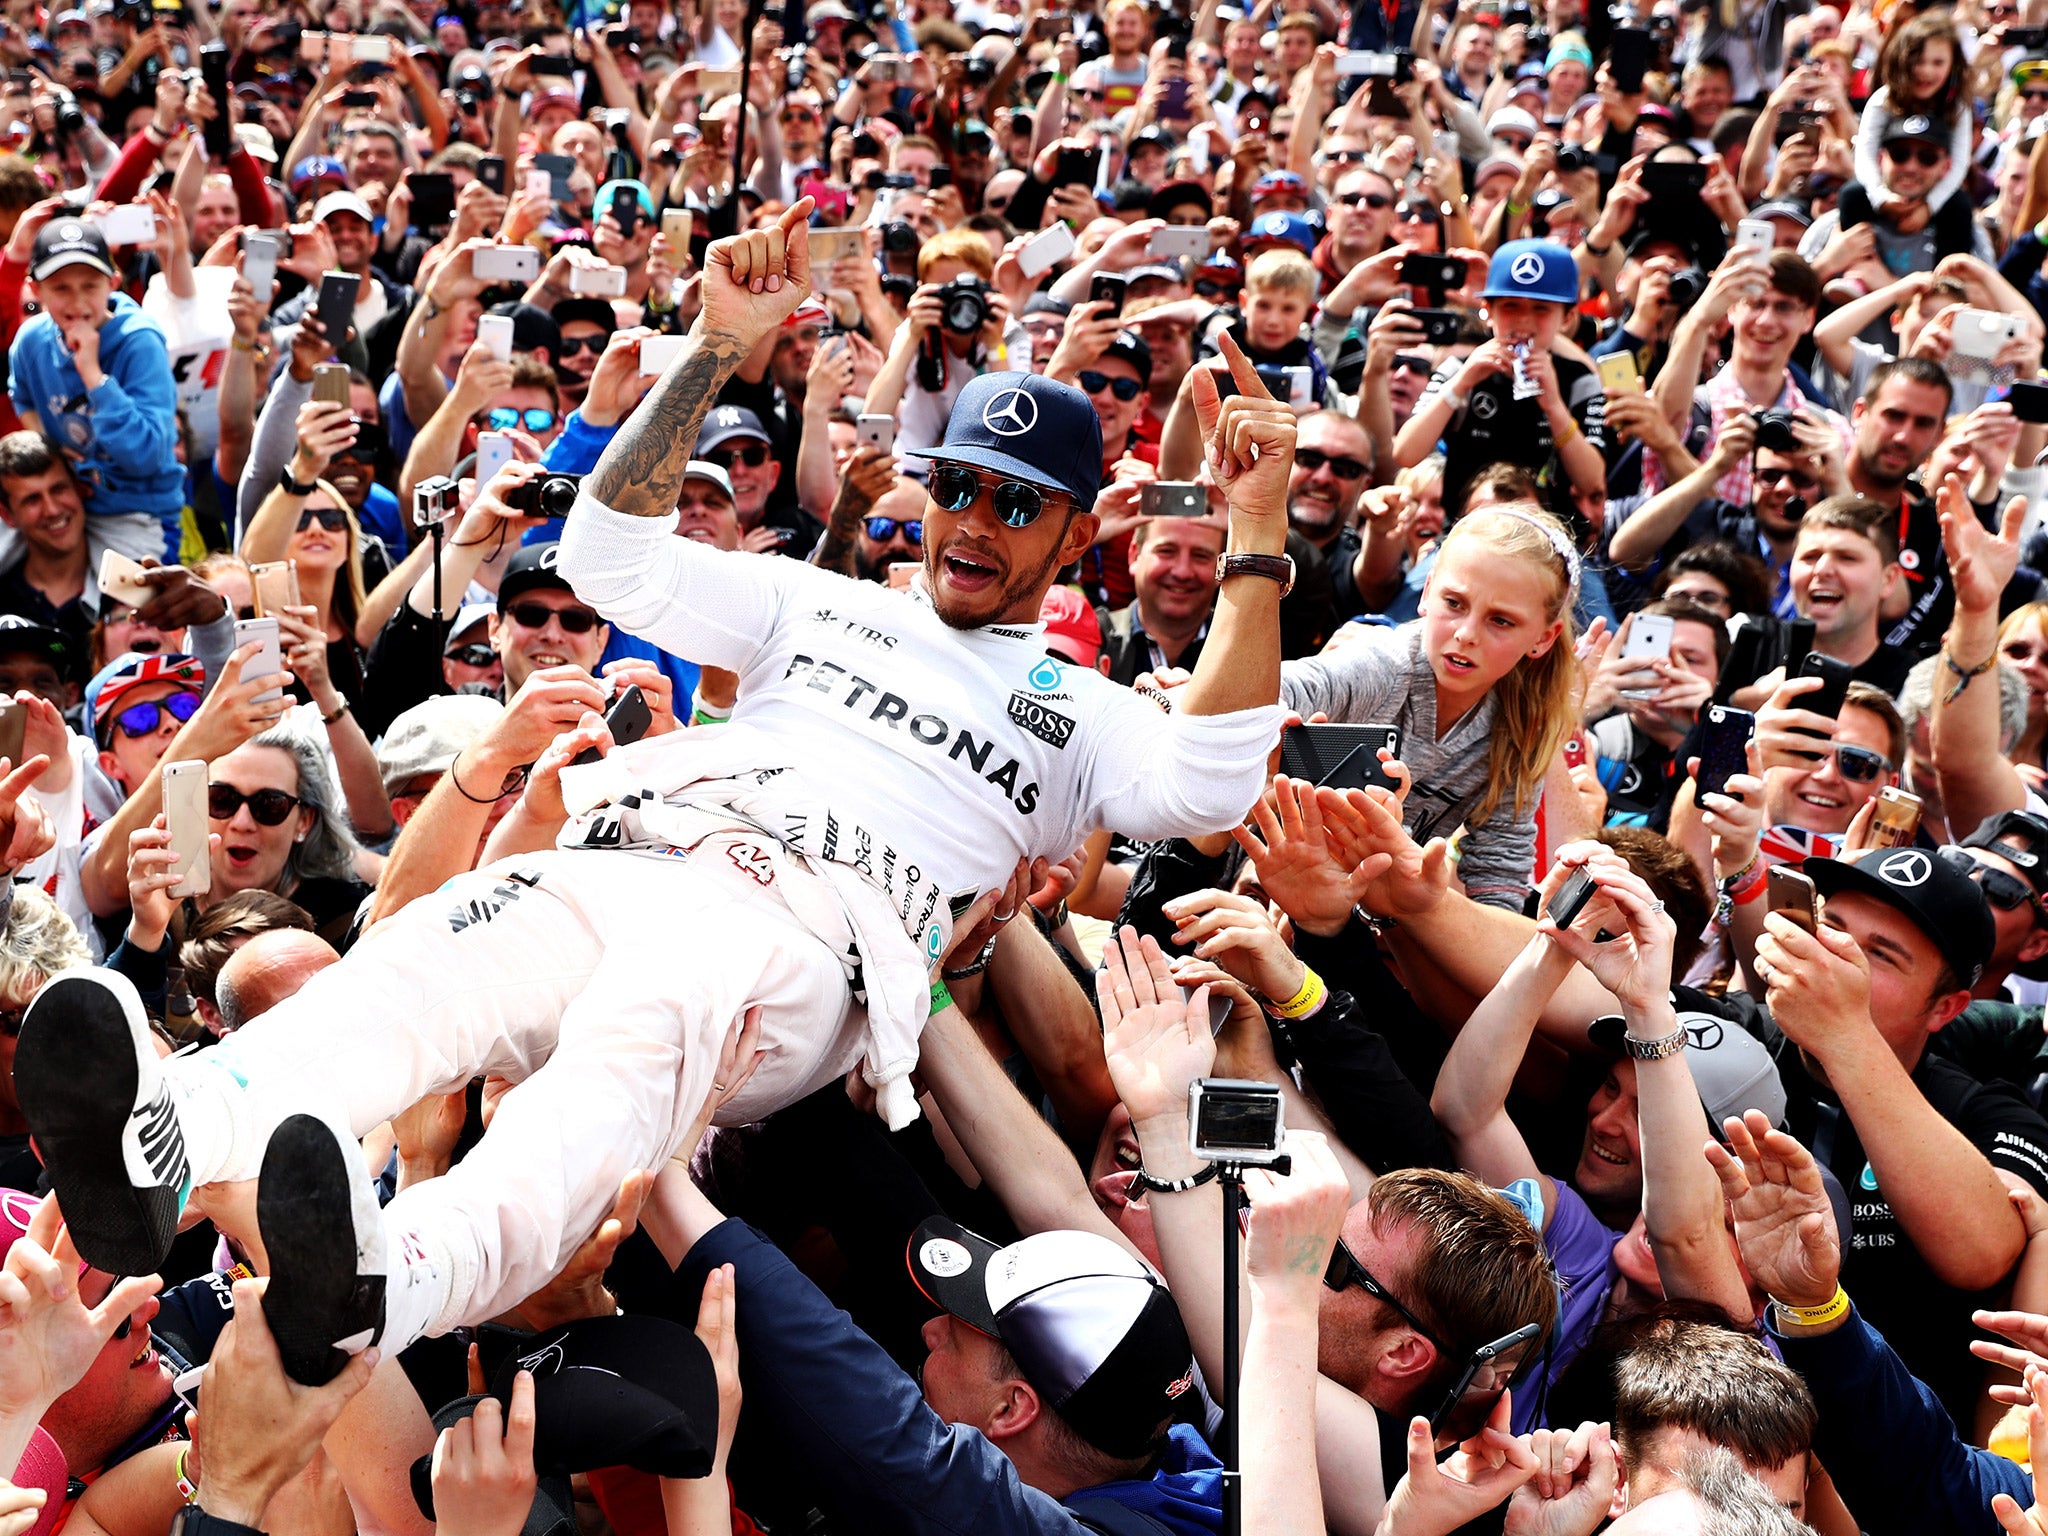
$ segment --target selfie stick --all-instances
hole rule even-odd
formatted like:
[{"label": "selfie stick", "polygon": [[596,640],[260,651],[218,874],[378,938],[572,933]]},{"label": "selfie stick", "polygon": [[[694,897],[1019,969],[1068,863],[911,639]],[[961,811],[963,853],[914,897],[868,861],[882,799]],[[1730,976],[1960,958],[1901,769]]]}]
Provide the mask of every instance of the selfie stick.
[{"label": "selfie stick", "polygon": [[[1223,1536],[1240,1536],[1242,1528],[1239,1401],[1241,1357],[1239,1324],[1240,1302],[1239,1266],[1240,1214],[1243,1207],[1243,1170],[1251,1164],[1219,1160],[1215,1165],[1222,1194],[1223,1227],[1222,1248],[1224,1278],[1223,1302],[1222,1461],[1221,1507]],[[1261,1160],[1256,1166],[1268,1167],[1283,1177],[1291,1171],[1291,1160],[1283,1155],[1269,1162]]]}]

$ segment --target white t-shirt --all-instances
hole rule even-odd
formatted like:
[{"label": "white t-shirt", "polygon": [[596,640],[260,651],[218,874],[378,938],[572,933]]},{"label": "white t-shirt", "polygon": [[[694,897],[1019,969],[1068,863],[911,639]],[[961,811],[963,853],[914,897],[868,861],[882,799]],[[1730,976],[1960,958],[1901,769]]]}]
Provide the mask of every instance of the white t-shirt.
[{"label": "white t-shirt", "polygon": [[1140,839],[1212,833],[1236,824],[1258,795],[1282,717],[1278,705],[1213,717],[1166,713],[1129,689],[1046,655],[1042,624],[953,629],[940,620],[922,588],[905,593],[791,560],[724,551],[672,536],[675,517],[643,518],[612,512],[585,491],[564,526],[558,571],[611,622],[676,654],[740,674],[732,732],[758,732],[761,767],[789,765],[802,788],[911,856],[947,892],[986,890],[1007,881],[1019,857],[1065,858],[1100,826]]}]

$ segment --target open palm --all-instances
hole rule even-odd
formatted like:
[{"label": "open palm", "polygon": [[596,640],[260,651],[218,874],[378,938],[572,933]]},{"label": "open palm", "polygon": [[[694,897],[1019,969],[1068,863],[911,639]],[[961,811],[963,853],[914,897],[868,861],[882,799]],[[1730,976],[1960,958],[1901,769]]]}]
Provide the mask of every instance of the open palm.
[{"label": "open palm", "polygon": [[1207,988],[1199,989],[1183,1003],[1168,961],[1155,940],[1124,927],[1106,947],[1097,987],[1104,1027],[1104,1049],[1113,1086],[1135,1122],[1185,1109],[1191,1083],[1210,1072],[1216,1050],[1208,1021]]},{"label": "open palm", "polygon": [[1710,1145],[1706,1153],[1717,1172],[1734,1217],[1739,1251],[1755,1282],[1771,1297],[1794,1306],[1819,1307],[1832,1299],[1838,1286],[1841,1261],[1839,1236],[1817,1162],[1799,1141],[1771,1127],[1761,1112],[1751,1110],[1744,1122],[1728,1124],[1728,1146]]}]

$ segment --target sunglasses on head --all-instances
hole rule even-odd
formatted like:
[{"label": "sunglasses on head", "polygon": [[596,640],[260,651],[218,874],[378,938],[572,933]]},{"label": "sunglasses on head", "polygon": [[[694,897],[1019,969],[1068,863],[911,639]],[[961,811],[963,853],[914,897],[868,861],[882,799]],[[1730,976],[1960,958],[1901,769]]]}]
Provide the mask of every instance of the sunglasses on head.
[{"label": "sunglasses on head", "polygon": [[756,441],[737,448],[722,448],[709,452],[705,456],[709,461],[729,470],[737,461],[749,468],[760,468],[766,463],[769,452],[768,444]]},{"label": "sunglasses on head", "polygon": [[990,476],[986,482],[974,469],[954,464],[937,464],[932,468],[928,488],[932,501],[943,510],[956,513],[966,511],[979,498],[986,484],[990,490],[993,509],[1000,521],[1010,528],[1021,529],[1032,525],[1045,511],[1046,496],[1037,487],[1019,480]]},{"label": "sunglasses on head", "polygon": [[1318,449],[1297,447],[1295,454],[1295,464],[1310,473],[1327,466],[1336,478],[1351,480],[1363,477],[1368,472],[1368,466],[1347,456],[1332,456]]},{"label": "sunglasses on head", "polygon": [[178,692],[161,699],[136,703],[116,713],[111,723],[125,735],[135,739],[156,733],[166,716],[181,724],[191,718],[202,702],[196,693]]},{"label": "sunglasses on head", "polygon": [[490,430],[502,432],[522,427],[530,431],[547,431],[556,424],[556,415],[551,409],[536,407],[521,409],[507,407],[494,407],[487,412]]},{"label": "sunglasses on head", "polygon": [[1946,151],[1938,146],[1922,142],[1908,141],[1884,146],[1885,153],[1898,163],[1917,163],[1920,167],[1931,169],[1939,166],[1946,157]]},{"label": "sunglasses on head", "polygon": [[902,530],[907,541],[913,544],[922,544],[922,523],[921,519],[899,520],[882,517],[870,517],[865,520],[865,530],[870,540],[876,543],[886,543],[894,537],[898,529]]},{"label": "sunglasses on head", "polygon": [[523,627],[536,630],[544,628],[550,620],[557,622],[566,634],[583,634],[591,632],[600,620],[591,609],[575,606],[559,609],[537,602],[516,602],[504,610],[512,619]]},{"label": "sunglasses on head", "polygon": [[486,668],[498,659],[497,654],[490,646],[480,643],[472,643],[452,648],[444,653],[445,659],[452,660],[460,664],[476,668]]},{"label": "sunglasses on head", "polygon": [[216,783],[208,787],[208,807],[211,820],[228,821],[246,804],[252,817],[260,826],[273,827],[281,824],[303,801],[298,797],[276,788],[266,788],[247,794],[231,785]]},{"label": "sunglasses on head", "polygon": [[325,531],[337,533],[345,532],[347,527],[347,517],[344,511],[337,507],[302,507],[297,527],[300,532],[308,530],[317,522]]},{"label": "sunglasses on head", "polygon": [[1085,393],[1093,395],[1108,389],[1119,402],[1128,403],[1136,399],[1143,387],[1138,380],[1125,377],[1113,377],[1094,371],[1081,371],[1077,379]]}]

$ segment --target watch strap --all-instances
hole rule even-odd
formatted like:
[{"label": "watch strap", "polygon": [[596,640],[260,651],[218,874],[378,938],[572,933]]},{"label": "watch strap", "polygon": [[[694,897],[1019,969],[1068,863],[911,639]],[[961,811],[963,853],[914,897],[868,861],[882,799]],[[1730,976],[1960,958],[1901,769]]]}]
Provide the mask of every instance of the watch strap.
[{"label": "watch strap", "polygon": [[1688,1039],[1688,1032],[1682,1024],[1667,1035],[1653,1039],[1646,1040],[1623,1033],[1622,1042],[1628,1056],[1637,1061],[1659,1061],[1678,1054],[1685,1049]]},{"label": "watch strap", "polygon": [[298,482],[292,477],[289,462],[279,471],[278,486],[289,494],[298,497],[309,497],[318,489],[317,482]]},{"label": "watch strap", "polygon": [[1134,1182],[1137,1187],[1151,1193],[1172,1193],[1185,1192],[1210,1181],[1218,1176],[1219,1166],[1212,1163],[1196,1174],[1176,1180],[1165,1180],[1152,1175],[1141,1166],[1135,1173]]},{"label": "watch strap", "polygon": [[1295,581],[1296,570],[1292,556],[1242,553],[1227,553],[1217,557],[1216,578],[1219,584],[1232,576],[1247,575],[1263,577],[1280,583],[1282,597],[1290,593]]}]

